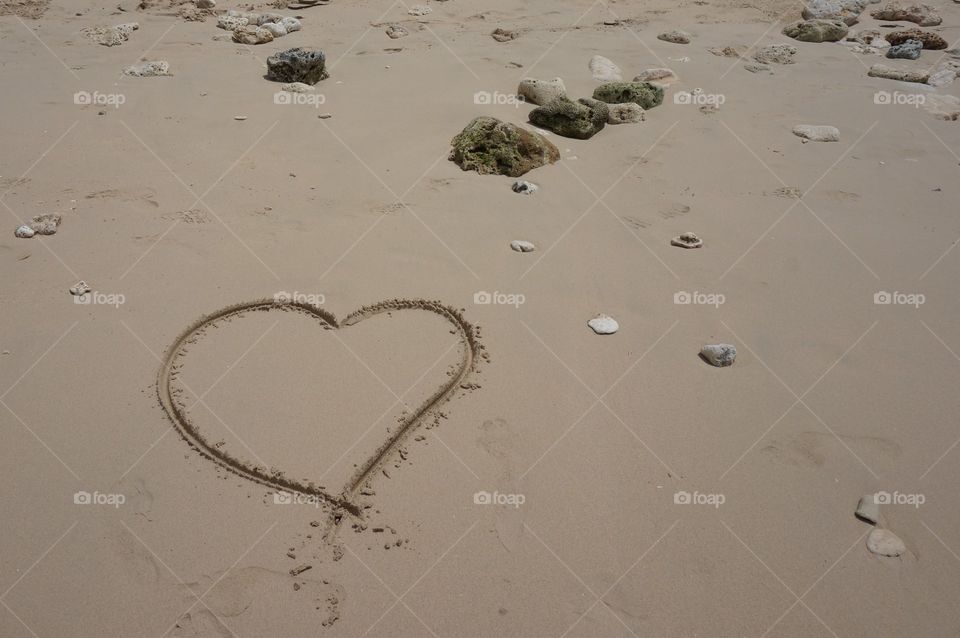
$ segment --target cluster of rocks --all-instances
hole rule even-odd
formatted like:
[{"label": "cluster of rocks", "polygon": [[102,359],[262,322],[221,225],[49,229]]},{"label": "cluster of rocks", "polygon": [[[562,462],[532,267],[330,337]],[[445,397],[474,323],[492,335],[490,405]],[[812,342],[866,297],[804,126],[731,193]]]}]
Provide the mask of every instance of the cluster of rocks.
[{"label": "cluster of rocks", "polygon": [[290,16],[284,16],[272,13],[259,13],[230,10],[218,17],[217,27],[232,32],[232,41],[243,44],[254,45],[267,43],[293,32],[301,30],[302,26],[298,18]]},{"label": "cluster of rocks", "polygon": [[20,238],[31,238],[37,235],[54,235],[57,231],[62,219],[61,215],[57,213],[49,213],[33,217],[30,223],[19,226],[14,233],[15,237]]},{"label": "cluster of rocks", "polygon": [[110,26],[99,26],[89,27],[82,30],[82,34],[89,39],[98,44],[105,46],[117,46],[125,42],[129,39],[131,33],[139,29],[139,24],[134,22]]}]

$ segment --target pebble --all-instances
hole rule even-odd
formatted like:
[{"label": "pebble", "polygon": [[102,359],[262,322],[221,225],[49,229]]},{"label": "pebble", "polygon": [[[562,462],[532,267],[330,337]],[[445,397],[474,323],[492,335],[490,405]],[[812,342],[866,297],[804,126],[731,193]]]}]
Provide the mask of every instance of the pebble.
[{"label": "pebble", "polygon": [[700,248],[703,244],[702,240],[694,233],[690,232],[686,232],[670,240],[671,245],[689,249]]},{"label": "pebble", "polygon": [[510,246],[514,251],[526,253],[527,252],[533,252],[535,249],[535,245],[531,242],[523,240],[514,240],[510,242]]},{"label": "pebble", "polygon": [[566,96],[566,88],[562,79],[558,77],[551,80],[542,80],[531,78],[525,78],[521,80],[518,86],[518,93],[527,102],[540,106],[544,105],[557,98]]},{"label": "pebble", "polygon": [[867,494],[860,498],[855,514],[859,518],[873,524],[878,524],[880,514],[879,507],[874,494]]},{"label": "pebble", "polygon": [[330,113],[323,113],[318,115],[319,120],[320,119],[328,119],[332,118],[333,115]]},{"label": "pebble", "polygon": [[715,344],[711,345],[706,345],[701,349],[700,354],[707,362],[716,367],[725,367],[730,366],[734,363],[737,353],[735,346],[728,344]]},{"label": "pebble", "polygon": [[612,125],[628,123],[637,123],[645,120],[645,111],[640,105],[632,102],[618,104],[612,104],[608,105],[608,114],[607,123]]},{"label": "pebble", "polygon": [[432,13],[432,8],[426,5],[414,5],[408,12],[409,15],[418,16],[423,16]]},{"label": "pebble", "polygon": [[303,93],[315,91],[315,87],[301,82],[293,82],[291,83],[286,83],[280,86],[281,91],[293,93]]},{"label": "pebble", "polygon": [[518,180],[513,183],[512,188],[513,192],[528,195],[534,194],[540,188],[535,184],[525,180]]},{"label": "pebble", "polygon": [[20,238],[32,238],[36,234],[34,230],[28,225],[20,225],[15,231],[15,237]]},{"label": "pebble", "polygon": [[662,33],[657,36],[658,39],[664,41],[677,44],[689,44],[691,40],[690,34],[679,30],[674,30]]},{"label": "pebble", "polygon": [[866,543],[869,550],[873,553],[881,556],[890,557],[898,557],[906,551],[906,547],[902,540],[889,530],[880,528],[874,528],[868,536]]},{"label": "pebble", "polygon": [[81,280],[73,286],[69,288],[69,292],[74,296],[81,296],[88,293],[92,290],[86,282]]},{"label": "pebble", "polygon": [[588,326],[597,334],[602,335],[613,334],[617,332],[619,328],[619,325],[617,321],[611,317],[604,314],[599,314],[587,322]]},{"label": "pebble", "polygon": [[793,128],[793,134],[806,140],[818,142],[835,142],[839,141],[840,137],[839,131],[836,127],[823,125],[798,125]]},{"label": "pebble", "polygon": [[622,71],[616,64],[604,56],[594,55],[589,62],[589,67],[594,80],[606,82],[622,80]]},{"label": "pebble", "polygon": [[491,37],[498,42],[507,42],[516,39],[520,35],[517,31],[502,29],[504,28],[498,28],[491,32]]},{"label": "pebble", "polygon": [[232,119],[239,121],[243,121],[247,120],[247,116],[241,115],[237,115]]},{"label": "pebble", "polygon": [[125,75],[136,77],[145,77],[166,76],[170,75],[169,70],[169,63],[165,61],[145,61],[140,63],[128,66],[122,70]]},{"label": "pebble", "polygon": [[758,62],[764,64],[793,64],[797,49],[793,45],[785,44],[774,44],[765,46],[758,49],[754,55],[754,59]]}]

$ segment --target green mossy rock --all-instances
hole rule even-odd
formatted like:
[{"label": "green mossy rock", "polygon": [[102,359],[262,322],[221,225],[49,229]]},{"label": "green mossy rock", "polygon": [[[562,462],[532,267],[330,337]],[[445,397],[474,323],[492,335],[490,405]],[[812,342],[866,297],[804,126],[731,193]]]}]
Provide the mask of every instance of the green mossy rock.
[{"label": "green mossy rock", "polygon": [[471,121],[464,130],[453,138],[449,159],[466,171],[472,170],[482,174],[498,174],[513,177],[518,177],[535,168],[555,162],[560,159],[560,153],[556,146],[541,135],[491,117],[481,116]]},{"label": "green mossy rock", "polygon": [[597,87],[593,94],[593,98],[609,104],[620,104],[630,102],[638,104],[646,111],[662,103],[664,92],[662,87],[646,82],[610,82]]},{"label": "green mossy rock", "polygon": [[608,118],[608,108],[606,104],[596,100],[584,98],[575,103],[566,97],[559,97],[542,106],[530,111],[529,120],[533,124],[549,130],[561,136],[579,139],[588,139],[604,128]]},{"label": "green mossy rock", "polygon": [[842,40],[847,34],[849,30],[846,24],[840,20],[818,19],[806,20],[789,25],[783,29],[783,34],[799,41],[815,43],[826,42],[836,42]]}]

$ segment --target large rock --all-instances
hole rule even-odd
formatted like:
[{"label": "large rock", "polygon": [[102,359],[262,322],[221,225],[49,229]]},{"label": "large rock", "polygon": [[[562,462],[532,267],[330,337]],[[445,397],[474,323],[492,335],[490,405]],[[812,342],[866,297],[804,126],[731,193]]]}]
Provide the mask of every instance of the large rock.
[{"label": "large rock", "polygon": [[849,28],[840,20],[815,19],[806,21],[800,21],[787,26],[783,30],[783,34],[799,41],[816,43],[825,42],[836,42],[841,40],[847,35]]},{"label": "large rock", "polygon": [[643,109],[647,110],[662,104],[664,91],[662,87],[646,82],[613,82],[601,85],[593,92],[593,98],[609,104],[618,104],[632,102],[640,105]]},{"label": "large rock", "polygon": [[868,72],[868,76],[907,82],[926,83],[930,76],[929,72],[923,71],[913,71],[896,69],[880,64],[876,64],[871,66]]},{"label": "large rock", "polygon": [[885,35],[886,41],[893,45],[897,45],[902,44],[909,40],[919,40],[922,44],[923,48],[933,50],[945,49],[948,45],[946,41],[936,33],[923,31],[916,28],[894,31]]},{"label": "large rock", "polygon": [[910,39],[901,44],[891,46],[886,53],[886,57],[893,59],[904,59],[915,60],[919,59],[924,44],[918,40]]},{"label": "large rock", "polygon": [[551,80],[540,80],[532,78],[525,78],[519,83],[518,90],[518,94],[523,97],[525,101],[537,105],[544,105],[559,97],[566,97],[566,89],[562,79],[558,77]]},{"label": "large rock", "polygon": [[560,157],[559,150],[543,136],[491,117],[482,116],[471,121],[463,131],[453,138],[449,159],[466,171],[472,170],[482,174],[499,174],[514,177],[518,177],[537,167],[556,162]]},{"label": "large rock", "polygon": [[793,59],[797,52],[796,47],[788,44],[775,44],[762,47],[755,52],[754,59],[761,64],[792,64],[796,61]]},{"label": "large rock", "polygon": [[325,68],[325,54],[319,50],[296,47],[278,53],[267,58],[267,78],[271,80],[288,83],[297,82],[313,85],[329,76]]},{"label": "large rock", "polygon": [[906,21],[915,23],[921,26],[935,26],[941,24],[942,19],[931,6],[917,3],[908,5],[902,5],[897,2],[890,2],[881,9],[871,12],[871,16],[877,20],[892,21]]},{"label": "large rock", "polygon": [[561,97],[531,111],[529,118],[531,123],[554,132],[561,136],[579,139],[588,139],[604,128],[609,114],[607,106],[604,102],[589,98],[582,98],[575,103],[566,97]]},{"label": "large rock", "polygon": [[807,20],[824,19],[841,20],[848,26],[856,23],[860,14],[866,9],[867,0],[807,0],[802,11],[802,17]]}]

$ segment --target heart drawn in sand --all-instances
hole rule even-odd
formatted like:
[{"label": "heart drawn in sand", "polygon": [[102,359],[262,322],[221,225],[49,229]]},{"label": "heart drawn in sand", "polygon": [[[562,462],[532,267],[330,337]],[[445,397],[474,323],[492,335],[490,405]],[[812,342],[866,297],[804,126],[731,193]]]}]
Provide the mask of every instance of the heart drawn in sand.
[{"label": "heart drawn in sand", "polygon": [[[187,442],[206,457],[224,468],[249,480],[283,492],[293,492],[323,500],[335,508],[359,515],[362,510],[355,501],[356,494],[372,475],[409,435],[429,412],[450,399],[474,370],[481,349],[474,327],[465,320],[459,311],[436,301],[413,299],[395,299],[364,307],[351,313],[341,322],[330,312],[302,301],[282,299],[263,299],[229,306],[197,320],[181,333],[166,353],[158,377],[158,398],[167,415]],[[320,321],[323,329],[342,330],[382,313],[404,311],[430,312],[440,316],[451,325],[463,344],[461,360],[450,379],[429,396],[422,404],[403,419],[399,425],[358,468],[339,494],[332,494],[310,482],[288,478],[283,472],[274,472],[226,452],[205,437],[191,420],[184,406],[174,399],[181,391],[172,386],[187,355],[186,347],[197,340],[207,329],[224,320],[254,311],[300,312]]]}]

